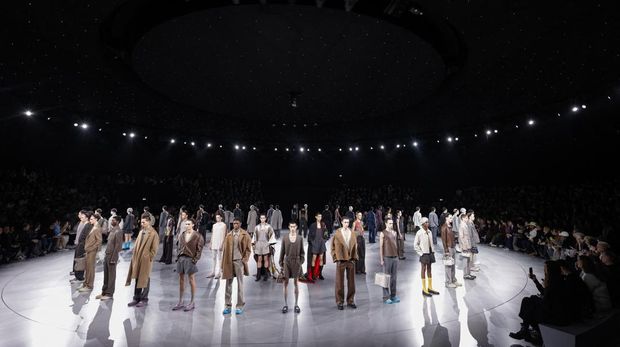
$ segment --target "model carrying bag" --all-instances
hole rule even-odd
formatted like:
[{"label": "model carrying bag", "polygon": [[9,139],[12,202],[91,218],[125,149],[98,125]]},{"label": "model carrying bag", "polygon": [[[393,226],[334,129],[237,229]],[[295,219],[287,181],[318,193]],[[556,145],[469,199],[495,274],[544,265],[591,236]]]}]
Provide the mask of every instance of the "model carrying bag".
[{"label": "model carrying bag", "polygon": [[390,279],[391,275],[384,273],[380,272],[382,273],[376,273],[375,276],[375,284],[380,286],[384,288],[389,288]]}]

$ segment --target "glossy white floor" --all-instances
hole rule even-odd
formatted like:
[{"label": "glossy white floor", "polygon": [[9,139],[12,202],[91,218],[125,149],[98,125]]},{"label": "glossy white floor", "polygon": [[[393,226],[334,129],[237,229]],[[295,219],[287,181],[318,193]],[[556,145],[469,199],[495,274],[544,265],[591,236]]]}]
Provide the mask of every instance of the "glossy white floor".
[{"label": "glossy white floor", "polygon": [[[358,310],[337,311],[334,298],[334,264],[330,263],[324,271],[326,279],[315,284],[300,284],[300,315],[292,312],[292,294],[289,300],[290,311],[284,315],[280,310],[283,305],[282,286],[274,281],[254,282],[252,277],[245,277],[246,312],[240,316],[223,316],[225,282],[205,278],[212,266],[210,251],[205,251],[199,263],[196,309],[192,312],[170,311],[178,299],[178,278],[174,265],[154,264],[151,280],[150,302],[146,308],[130,308],[126,305],[131,299],[134,287],[124,287],[130,253],[124,254],[118,268],[117,289],[113,301],[101,302],[94,298],[102,284],[102,269],[98,265],[94,292],[80,295],[68,281],[72,262],[72,252],[61,252],[36,259],[0,267],[0,287],[2,291],[0,310],[0,346],[167,346],[222,345],[381,346],[506,346],[528,343],[509,338],[508,333],[519,328],[518,310],[521,298],[534,293],[536,289],[526,276],[531,265],[538,274],[542,273],[542,260],[501,249],[482,246],[479,258],[481,271],[475,281],[463,281],[459,263],[456,274],[465,286],[455,289],[444,288],[444,266],[437,262],[433,267],[434,286],[441,294],[428,299],[422,296],[418,257],[413,251],[411,235],[406,244],[406,259],[399,263],[398,292],[402,303],[387,305],[382,303],[381,289],[373,284],[375,272],[379,271],[378,244],[367,244],[367,276],[356,275]],[[251,259],[250,269],[256,264]]]}]

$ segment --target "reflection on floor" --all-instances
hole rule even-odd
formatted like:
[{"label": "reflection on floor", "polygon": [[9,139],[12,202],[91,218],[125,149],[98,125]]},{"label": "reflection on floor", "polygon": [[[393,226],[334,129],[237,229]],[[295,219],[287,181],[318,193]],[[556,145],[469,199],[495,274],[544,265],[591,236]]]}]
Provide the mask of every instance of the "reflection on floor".
[{"label": "reflection on floor", "polygon": [[[444,269],[440,262],[433,265],[434,286],[441,294],[428,299],[422,296],[418,256],[413,252],[412,235],[406,243],[406,260],[400,260],[397,291],[402,303],[390,305],[383,304],[381,288],[374,284],[374,274],[379,271],[378,243],[368,244],[366,256],[367,275],[356,275],[358,309],[337,310],[334,297],[335,266],[331,261],[324,270],[325,280],[312,284],[300,284],[300,313],[281,314],[283,304],[282,285],[272,280],[256,282],[249,276],[245,281],[246,312],[241,316],[223,316],[225,282],[206,278],[212,267],[211,252],[206,249],[198,264],[196,309],[192,312],[171,311],[178,299],[178,278],[175,265],[154,264],[151,279],[150,303],[146,308],[130,308],[126,305],[131,299],[134,287],[125,287],[124,282],[131,254],[121,254],[122,262],[118,265],[117,288],[114,300],[101,302],[95,299],[103,279],[101,266],[97,267],[95,291],[80,295],[68,281],[72,261],[72,252],[63,252],[0,268],[0,282],[3,303],[0,307],[1,346],[173,346],[259,344],[263,345],[344,346],[507,346],[527,343],[510,339],[508,333],[519,328],[518,310],[521,298],[536,292],[525,271],[531,266],[540,275],[543,264],[541,260],[501,249],[482,246],[479,258],[481,271],[475,281],[463,281],[461,265],[457,260],[457,276],[464,286],[453,290],[443,287]],[[255,272],[255,263],[250,259],[250,270]],[[292,297],[289,293],[289,305],[292,309]]]}]

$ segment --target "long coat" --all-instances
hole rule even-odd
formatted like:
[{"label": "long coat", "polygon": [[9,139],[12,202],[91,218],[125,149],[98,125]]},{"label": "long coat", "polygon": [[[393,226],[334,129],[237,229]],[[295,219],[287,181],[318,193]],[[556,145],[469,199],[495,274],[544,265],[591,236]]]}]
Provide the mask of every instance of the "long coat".
[{"label": "long coat", "polygon": [[247,224],[247,230],[250,230],[248,231],[253,232],[257,224],[257,214],[256,210],[252,210],[248,213]]},{"label": "long coat", "polygon": [[152,267],[152,263],[157,251],[159,244],[159,236],[156,230],[152,226],[148,226],[147,229],[146,239],[143,243],[143,238],[142,231],[139,232],[135,245],[126,281],[126,286],[130,285],[132,279],[136,279],[136,288],[143,288],[147,287]]},{"label": "long coat", "polygon": [[272,226],[274,230],[281,230],[282,228],[283,219],[282,215],[281,210],[277,209],[275,209],[271,217],[271,221],[270,223]]},{"label": "long coat", "polygon": [[334,262],[341,261],[345,261],[358,260],[357,238],[354,232],[352,230],[351,233],[350,240],[348,246],[345,242],[344,237],[342,233],[342,229],[340,227],[336,232],[332,239],[331,248],[331,252],[332,258]]},{"label": "long coat", "polygon": [[[232,279],[236,276],[233,270],[233,246],[234,242],[233,229],[227,233],[224,242],[221,270],[222,270],[222,279]],[[244,265],[244,275],[249,276],[248,260],[251,254],[251,239],[248,233],[244,229],[240,229],[240,233],[238,241],[239,249],[242,256],[242,261]]]}]

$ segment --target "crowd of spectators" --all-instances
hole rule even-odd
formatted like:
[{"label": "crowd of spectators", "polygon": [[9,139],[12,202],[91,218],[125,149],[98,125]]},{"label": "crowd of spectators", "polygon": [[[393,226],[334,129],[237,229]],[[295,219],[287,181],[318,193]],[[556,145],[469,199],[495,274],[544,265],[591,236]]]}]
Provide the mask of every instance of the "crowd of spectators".
[{"label": "crowd of spectators", "polygon": [[213,178],[197,175],[192,177],[179,175],[166,177],[119,174],[112,175],[69,172],[61,174],[47,171],[21,170],[0,170],[0,179],[3,183],[0,187],[0,263],[4,263],[38,256],[64,249],[72,244],[70,238],[75,232],[74,228],[77,221],[77,211],[82,209],[93,210],[100,208],[104,211],[103,216],[108,217],[110,209],[115,208],[122,217],[129,206],[141,211],[144,206],[157,206],[168,205],[170,210],[174,210],[174,206],[195,206],[204,205],[207,210],[215,211],[220,204],[232,210],[236,203],[246,207],[252,204],[259,206],[263,204],[262,186],[259,180]]}]

